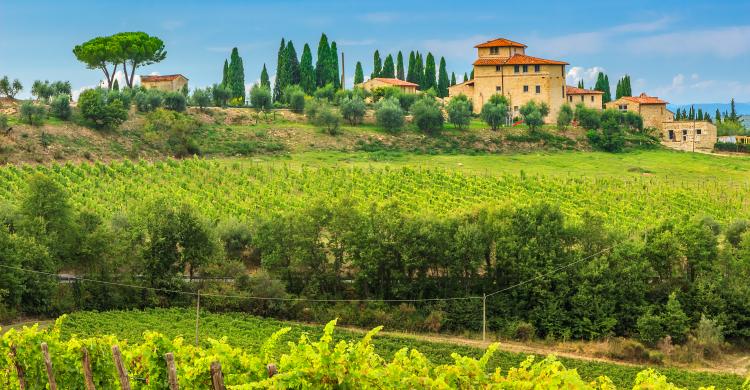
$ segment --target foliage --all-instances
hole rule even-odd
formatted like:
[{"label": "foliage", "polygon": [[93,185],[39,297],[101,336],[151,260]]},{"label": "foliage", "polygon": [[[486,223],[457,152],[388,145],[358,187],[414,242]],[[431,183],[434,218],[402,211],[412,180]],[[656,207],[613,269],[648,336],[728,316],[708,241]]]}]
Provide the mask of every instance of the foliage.
[{"label": "foliage", "polygon": [[128,113],[127,109],[123,104],[122,99],[113,95],[114,99],[110,99],[108,94],[104,89],[97,88],[83,91],[79,97],[77,106],[82,116],[96,129],[115,129],[127,119]]},{"label": "foliage", "polygon": [[556,119],[558,130],[562,131],[566,129],[572,121],[574,116],[574,112],[568,103],[562,105],[558,114],[557,121]]},{"label": "foliage", "polygon": [[23,90],[23,86],[21,82],[17,79],[12,82],[11,83],[7,75],[0,79],[0,95],[2,95],[12,99],[20,92]]},{"label": "foliage", "polygon": [[594,129],[590,129],[587,134],[589,141],[593,147],[604,151],[613,152],[621,152],[628,144],[635,145],[652,145],[657,142],[656,138],[643,130],[643,121],[641,116],[632,112],[622,112],[618,110],[611,109],[605,110],[600,113],[593,113],[592,110],[579,106],[577,109],[577,115],[585,123],[585,127],[590,127],[598,123],[598,127]]},{"label": "foliage", "polygon": [[35,96],[38,100],[42,100],[46,102],[53,96],[64,94],[67,95],[71,95],[71,84],[67,81],[58,81],[51,83],[46,80],[43,82],[36,79],[32,85],[31,92],[32,96]]},{"label": "foliage", "polygon": [[354,83],[354,85],[358,85],[364,82],[364,75],[362,66],[361,62],[357,61],[355,68]]},{"label": "foliage", "polygon": [[397,101],[392,98],[382,100],[377,104],[375,115],[377,124],[388,132],[390,133],[394,133],[400,130],[404,124],[404,113]]},{"label": "foliage", "polygon": [[149,89],[137,92],[134,97],[136,108],[139,112],[150,112],[155,110],[163,106],[164,102],[165,94],[158,90],[154,89]]},{"label": "foliage", "polygon": [[224,85],[227,89],[231,91],[231,95],[230,100],[239,98],[244,106],[245,94],[245,78],[243,62],[242,58],[239,55],[238,50],[235,46],[231,52],[227,70],[227,79]]},{"label": "foliage", "polygon": [[212,99],[211,92],[210,88],[202,89],[196,88],[193,93],[190,99],[190,104],[198,107],[203,110],[212,104]]},{"label": "foliage", "polygon": [[448,115],[449,122],[457,128],[462,129],[466,128],[470,124],[472,111],[471,103],[465,95],[461,94],[459,96],[453,97],[447,105],[446,108]]},{"label": "foliage", "polygon": [[358,97],[351,98],[347,98],[343,99],[340,105],[340,108],[343,118],[347,120],[350,124],[354,126],[362,123],[366,110],[366,106],[364,100]]},{"label": "foliage", "polygon": [[437,91],[438,97],[443,98],[448,96],[448,88],[450,85],[450,79],[449,79],[446,67],[446,62],[444,57],[441,57],[440,62],[438,74],[438,79],[436,87],[437,87]]},{"label": "foliage", "polygon": [[519,110],[524,122],[532,133],[538,131],[544,123],[544,119],[549,113],[549,106],[545,103],[538,103],[532,100],[521,106]]},{"label": "foliage", "polygon": [[506,97],[498,94],[492,96],[482,108],[480,115],[481,119],[490,126],[492,130],[496,130],[508,121],[508,102]]},{"label": "foliage", "polygon": [[601,110],[591,109],[587,108],[582,104],[577,104],[575,111],[575,119],[581,127],[587,130],[595,130],[599,128],[601,123]]},{"label": "foliage", "polygon": [[444,119],[440,104],[435,99],[428,96],[425,96],[416,101],[411,107],[411,111],[413,118],[413,123],[422,131],[431,135],[436,135],[442,130]]},{"label": "foliage", "polygon": [[270,89],[259,84],[255,84],[250,91],[250,103],[252,107],[258,110],[263,111],[269,111],[272,107],[272,97]]},{"label": "foliage", "polygon": [[36,104],[30,101],[24,101],[20,106],[18,112],[19,118],[21,122],[31,125],[36,126],[41,126],[44,122],[47,116],[47,112],[46,107],[40,104]]},{"label": "foliage", "polygon": [[186,96],[179,92],[168,92],[164,94],[163,102],[164,108],[170,110],[179,112],[183,112],[186,110],[187,102]]},{"label": "foliage", "polygon": [[70,105],[70,99],[69,95],[65,94],[61,94],[54,97],[50,103],[49,111],[50,115],[56,118],[64,120],[68,120],[72,115],[72,111]]},{"label": "foliage", "polygon": [[146,133],[146,137],[154,146],[172,153],[173,156],[180,158],[200,154],[200,150],[195,139],[200,127],[199,123],[193,118],[182,113],[161,109],[157,109],[147,115],[144,130]]},{"label": "foliage", "polygon": [[323,128],[330,135],[337,135],[339,132],[339,128],[342,117],[338,110],[337,110],[330,104],[323,101],[316,101],[308,103],[306,109],[305,109],[308,120],[315,125]]},{"label": "foliage", "polygon": [[314,97],[319,100],[325,100],[331,103],[334,99],[336,91],[332,83],[329,83],[316,89],[314,93]]},{"label": "foliage", "polygon": [[220,107],[226,107],[231,96],[231,90],[222,85],[218,84],[214,84],[211,88],[211,93],[215,106]]}]

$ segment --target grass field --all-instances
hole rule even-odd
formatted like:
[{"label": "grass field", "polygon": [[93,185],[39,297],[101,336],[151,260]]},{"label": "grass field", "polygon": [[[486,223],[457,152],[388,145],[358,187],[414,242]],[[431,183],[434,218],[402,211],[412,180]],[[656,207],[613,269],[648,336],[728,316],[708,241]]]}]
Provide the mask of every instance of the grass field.
[{"label": "grass field", "polygon": [[[69,337],[74,334],[89,336],[112,334],[131,341],[140,341],[143,332],[147,330],[158,331],[170,337],[182,336],[189,342],[195,335],[195,314],[194,310],[174,309],[154,309],[145,311],[104,312],[100,313],[84,312],[70,314],[62,325],[63,337]],[[304,325],[260,318],[238,313],[212,314],[203,312],[201,316],[200,325],[201,340],[205,343],[208,338],[219,338],[226,336],[231,345],[256,350],[274,332],[284,327],[291,327],[292,331],[283,338],[283,342],[296,341],[303,331],[315,338],[322,334],[322,326]],[[417,349],[424,354],[434,363],[439,364],[452,361],[451,353],[479,357],[484,351],[476,347],[423,341],[411,338],[391,336],[378,336],[375,340],[375,346],[378,353],[388,359],[397,351],[404,347]],[[630,388],[638,372],[647,367],[562,358],[562,362],[569,368],[576,368],[584,379],[592,380],[601,375],[608,375],[619,388]],[[674,368],[658,368],[669,380],[677,385],[693,389],[708,385],[715,385],[717,389],[739,389],[743,379],[737,375],[696,372]],[[499,367],[504,371],[521,363],[528,355],[498,351],[490,363],[491,368]],[[362,334],[341,330],[335,332],[339,339],[360,339]]]}]

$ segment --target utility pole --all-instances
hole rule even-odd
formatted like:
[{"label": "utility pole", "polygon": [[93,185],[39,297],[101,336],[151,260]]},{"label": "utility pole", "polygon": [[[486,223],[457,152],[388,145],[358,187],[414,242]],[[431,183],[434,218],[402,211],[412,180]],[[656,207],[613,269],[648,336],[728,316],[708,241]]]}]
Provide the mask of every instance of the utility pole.
[{"label": "utility pole", "polygon": [[487,295],[483,293],[483,322],[482,337],[482,341],[485,342],[486,340],[486,301]]},{"label": "utility pole", "polygon": [[199,344],[199,320],[200,300],[200,291],[198,290],[197,298],[196,313],[195,337],[195,345],[198,346]]},{"label": "utility pole", "polygon": [[345,66],[344,57],[344,53],[342,50],[341,57],[341,89],[345,90]]}]

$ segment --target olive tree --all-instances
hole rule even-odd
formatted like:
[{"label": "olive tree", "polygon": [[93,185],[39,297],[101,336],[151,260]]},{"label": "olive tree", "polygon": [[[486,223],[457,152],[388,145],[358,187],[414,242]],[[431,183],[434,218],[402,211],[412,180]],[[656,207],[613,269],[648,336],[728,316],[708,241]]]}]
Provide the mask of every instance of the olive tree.
[{"label": "olive tree", "polygon": [[508,101],[503,95],[493,95],[482,108],[480,115],[481,119],[490,126],[492,130],[496,130],[506,122],[508,117]]},{"label": "olive tree", "polygon": [[472,108],[471,103],[466,95],[460,94],[450,100],[446,107],[448,115],[449,122],[459,129],[463,129],[469,126],[471,119]]}]

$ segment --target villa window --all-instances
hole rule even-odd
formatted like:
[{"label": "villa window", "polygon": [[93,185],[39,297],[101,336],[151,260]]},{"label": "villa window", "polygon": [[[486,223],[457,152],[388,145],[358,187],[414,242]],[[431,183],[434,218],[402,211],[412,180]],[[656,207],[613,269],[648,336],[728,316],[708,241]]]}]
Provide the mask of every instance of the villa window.
[{"label": "villa window", "polygon": [[523,73],[528,73],[528,65],[523,65]]},{"label": "villa window", "polygon": [[540,65],[534,65],[534,72],[539,73],[540,71]]},{"label": "villa window", "polygon": [[581,102],[585,101],[584,100],[584,96],[581,96]]},{"label": "villa window", "polygon": [[519,109],[519,107],[518,106],[514,106],[513,110],[516,111],[520,110]]},{"label": "villa window", "polygon": [[528,85],[524,85],[523,88],[523,92],[527,93],[528,91],[529,93],[529,87]]},{"label": "villa window", "polygon": [[491,47],[490,50],[490,55],[498,55],[499,53],[499,47]]},{"label": "villa window", "polygon": [[496,86],[496,92],[499,92],[497,93],[501,92],[502,89],[501,86]]},{"label": "villa window", "polygon": [[702,130],[700,129],[696,129],[696,135],[702,135]]},{"label": "villa window", "polygon": [[682,132],[682,139],[683,141],[687,141],[688,135],[688,130],[683,129]]},{"label": "villa window", "polygon": [[621,111],[627,111],[628,107],[627,105],[619,105],[618,108]]},{"label": "villa window", "polygon": [[596,101],[595,100],[594,96],[592,96],[590,97],[591,101],[592,102]]},{"label": "villa window", "polygon": [[571,96],[567,97],[569,98],[569,102],[572,102],[573,97]]},{"label": "villa window", "polygon": [[541,87],[540,85],[536,85],[535,89],[535,93],[538,94],[542,93],[541,92]]},{"label": "villa window", "polygon": [[514,68],[514,73],[519,73],[519,69],[520,69],[519,65],[515,65]]},{"label": "villa window", "polygon": [[500,65],[496,65],[496,72],[501,72],[502,70],[502,66]]},{"label": "villa window", "polygon": [[669,130],[668,132],[668,136],[669,140],[673,140],[675,139],[675,135],[674,130]]}]

